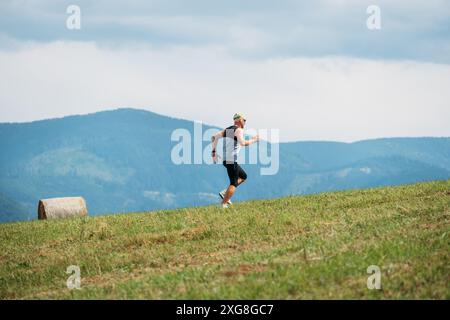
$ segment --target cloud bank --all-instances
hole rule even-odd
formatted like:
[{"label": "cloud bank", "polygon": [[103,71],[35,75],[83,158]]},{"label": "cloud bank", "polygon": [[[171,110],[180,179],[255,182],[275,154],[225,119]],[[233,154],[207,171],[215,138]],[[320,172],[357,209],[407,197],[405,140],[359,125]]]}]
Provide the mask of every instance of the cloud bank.
[{"label": "cloud bank", "polygon": [[138,107],[171,116],[201,121],[220,126],[228,125],[231,115],[237,111],[247,114],[250,128],[279,128],[282,141],[303,140],[327,140],[352,141],[371,138],[399,136],[450,136],[450,107],[450,65],[413,61],[392,61],[347,57],[283,57],[259,59],[249,59],[231,54],[227,47],[210,45],[206,46],[181,46],[159,47],[144,45],[121,47],[114,50],[89,42],[58,41],[46,43],[32,42],[23,44],[17,49],[0,51],[0,121],[25,121],[125,107]]},{"label": "cloud bank", "polygon": [[[0,46],[9,47],[13,41],[35,41],[42,42],[65,41],[94,41],[100,45],[115,48],[136,43],[144,43],[159,47],[178,45],[193,47],[223,46],[233,54],[253,58],[272,58],[306,56],[313,57],[335,55],[374,59],[415,60],[444,63],[450,63],[450,2],[446,0],[377,0],[314,0],[308,1],[286,0],[189,0],[135,0],[131,1],[89,0],[69,0],[55,1],[51,0],[19,1],[0,1]],[[65,27],[66,9],[69,4],[77,4],[82,10],[82,30],[70,33]],[[380,6],[382,28],[378,33],[366,29],[367,7],[373,4]]]}]

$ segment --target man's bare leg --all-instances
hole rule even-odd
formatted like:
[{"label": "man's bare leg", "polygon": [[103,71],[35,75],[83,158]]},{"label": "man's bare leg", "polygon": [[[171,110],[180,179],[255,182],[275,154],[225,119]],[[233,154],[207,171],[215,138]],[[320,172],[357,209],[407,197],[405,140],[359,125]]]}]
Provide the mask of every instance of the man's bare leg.
[{"label": "man's bare leg", "polygon": [[238,178],[238,184],[237,182],[238,186],[244,182],[245,182],[245,180],[241,178]]},{"label": "man's bare leg", "polygon": [[229,200],[230,200],[234,193],[236,188],[234,185],[229,185],[229,186],[226,191],[225,195],[222,201],[222,204],[227,204]]},{"label": "man's bare leg", "polygon": [[[222,201],[222,204],[227,204],[228,202],[234,194],[236,188],[234,185],[230,185],[227,189],[227,190],[224,197]],[[237,184],[238,186],[244,182],[246,180],[239,178]]]}]

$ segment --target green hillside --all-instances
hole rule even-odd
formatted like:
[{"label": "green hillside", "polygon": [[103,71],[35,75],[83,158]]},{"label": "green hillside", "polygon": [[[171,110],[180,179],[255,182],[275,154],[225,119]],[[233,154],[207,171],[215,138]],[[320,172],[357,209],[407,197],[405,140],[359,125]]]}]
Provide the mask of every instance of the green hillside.
[{"label": "green hillside", "polygon": [[[234,205],[234,209],[226,210],[213,206],[147,213],[116,215],[65,220],[21,222],[0,225],[0,299],[45,298],[128,298],[149,299],[206,298],[255,299],[359,298],[378,299],[427,298],[450,299],[450,180],[403,186],[329,193],[245,202]],[[81,289],[69,290],[66,286],[68,265],[78,265],[81,269]],[[368,290],[367,285],[367,268],[372,264],[381,268],[381,290]]]}]

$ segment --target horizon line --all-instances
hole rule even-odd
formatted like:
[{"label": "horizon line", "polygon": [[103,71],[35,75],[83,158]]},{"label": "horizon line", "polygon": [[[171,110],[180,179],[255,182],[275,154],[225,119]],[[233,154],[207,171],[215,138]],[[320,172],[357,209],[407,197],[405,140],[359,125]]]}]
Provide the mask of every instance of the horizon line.
[{"label": "horizon line", "polygon": [[[114,112],[127,110],[151,113],[158,116],[167,118],[175,120],[179,120],[194,123],[198,121],[181,118],[176,117],[155,112],[151,110],[135,107],[118,107],[116,108],[107,109],[91,112],[65,115],[61,116],[57,116],[52,118],[45,118],[28,121],[18,121],[0,122],[0,125],[23,125],[49,121],[60,120],[68,118],[80,117],[84,117],[102,113]],[[388,139],[449,139],[450,136],[388,136],[384,137],[377,137],[350,141],[328,140],[295,140],[281,141],[277,143],[282,144],[303,142],[326,143],[333,143],[352,144],[361,142]],[[202,125],[220,129],[220,126],[207,124],[201,121]]]}]

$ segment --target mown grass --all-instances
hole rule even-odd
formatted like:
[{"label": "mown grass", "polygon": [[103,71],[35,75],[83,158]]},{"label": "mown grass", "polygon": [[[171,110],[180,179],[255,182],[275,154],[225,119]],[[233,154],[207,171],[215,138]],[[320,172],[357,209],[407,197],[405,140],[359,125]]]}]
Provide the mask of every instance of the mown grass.
[{"label": "mown grass", "polygon": [[[235,204],[232,210],[224,210],[214,206],[147,213],[16,223],[0,225],[0,299],[6,299],[198,299],[336,299],[340,298],[389,299],[450,299],[449,235],[450,231],[450,180],[404,186],[300,196]],[[381,290],[368,290],[366,269],[370,264],[381,267]],[[81,289],[69,290],[66,285],[68,265],[78,265],[81,269]]]}]

